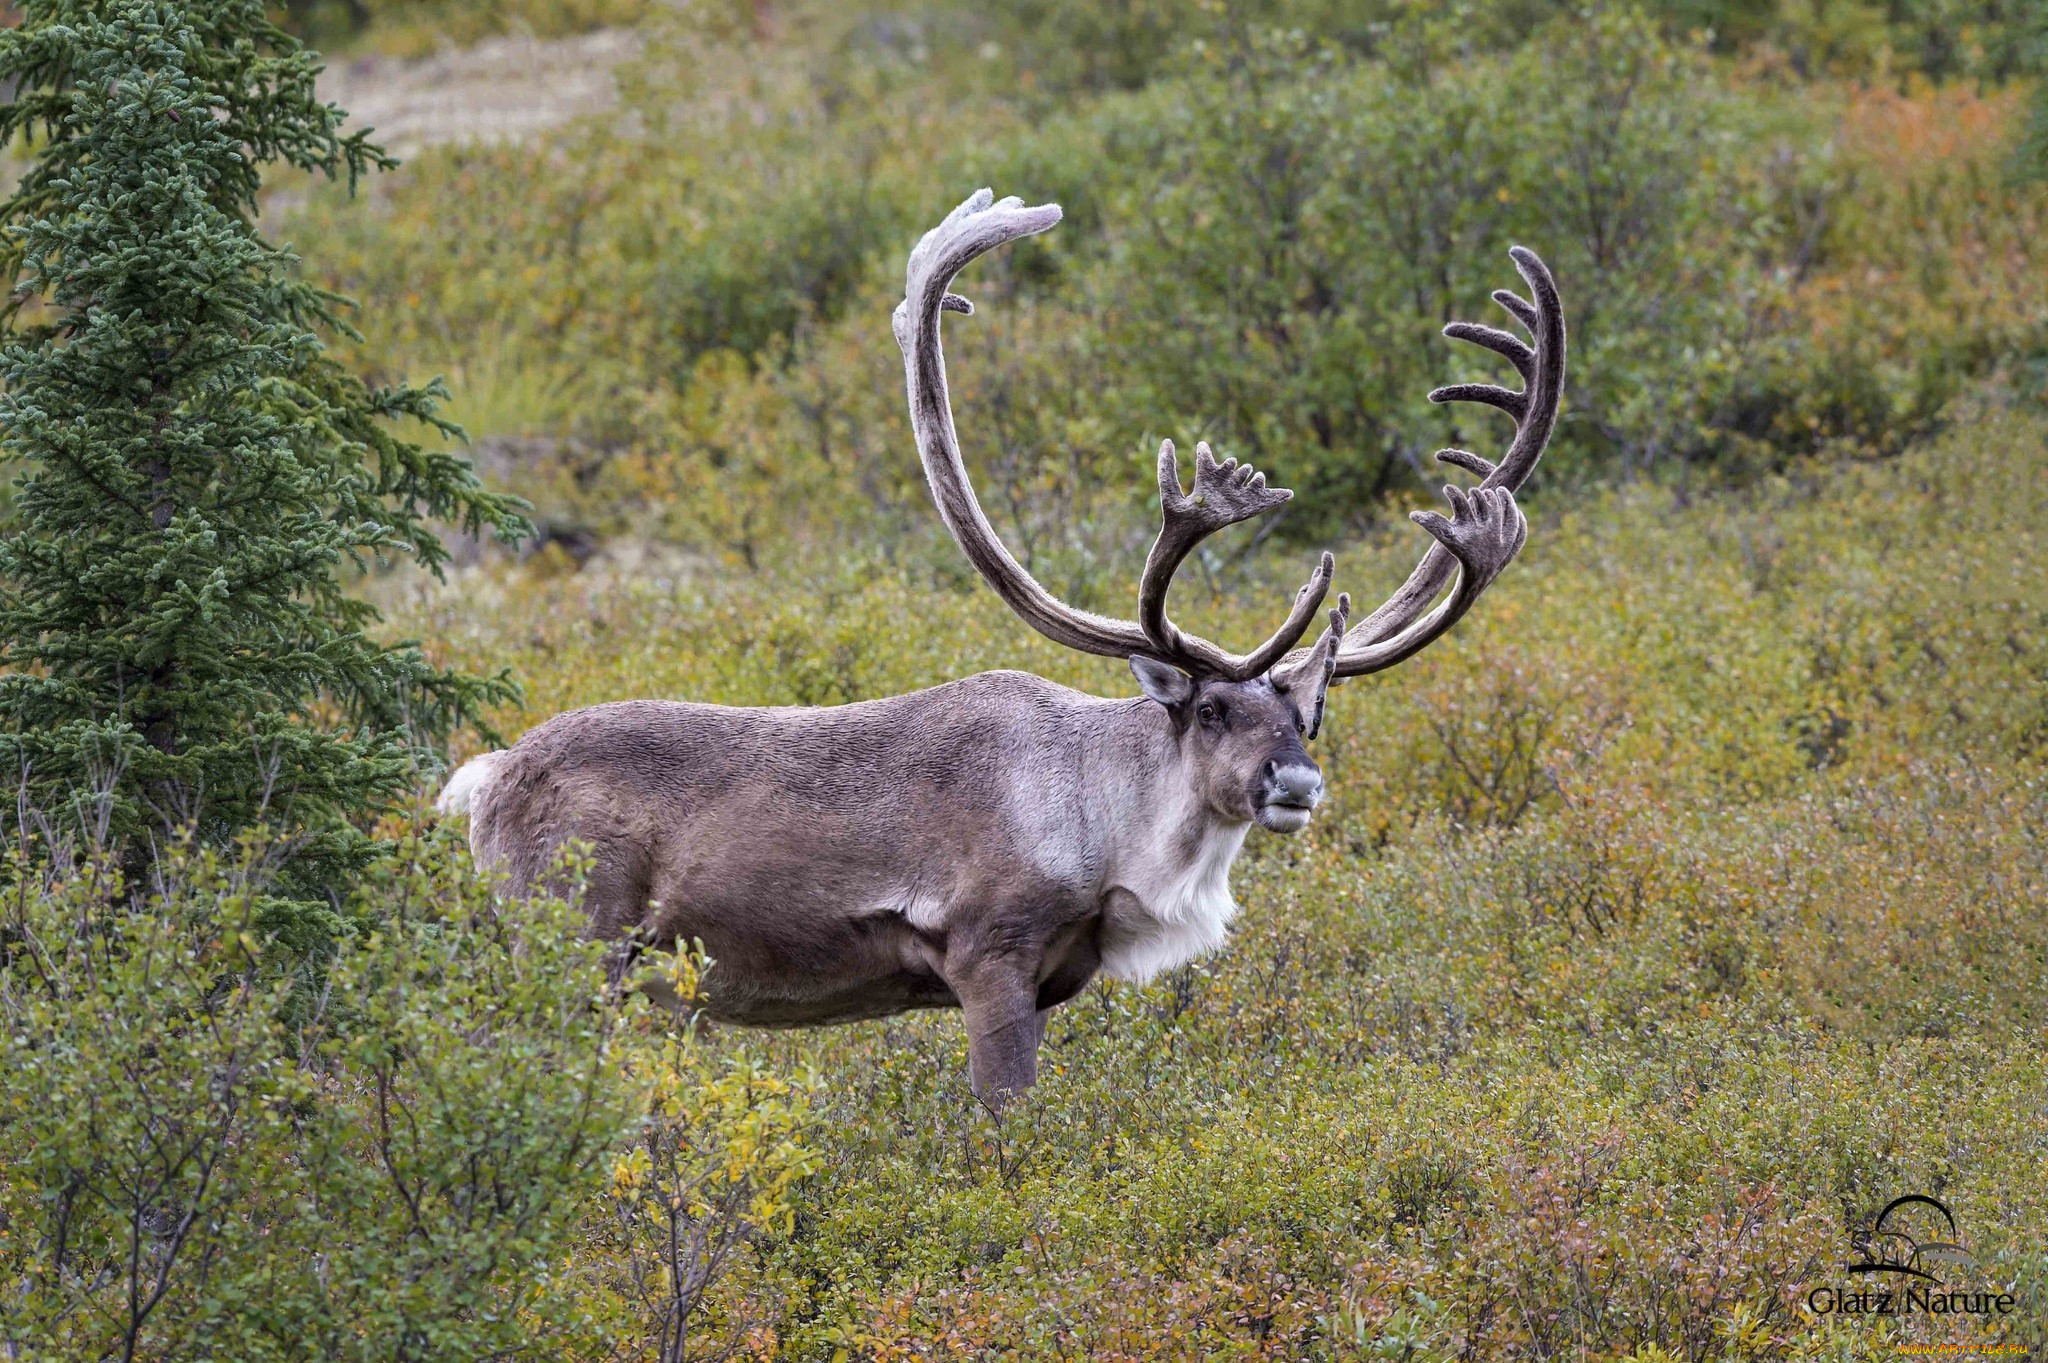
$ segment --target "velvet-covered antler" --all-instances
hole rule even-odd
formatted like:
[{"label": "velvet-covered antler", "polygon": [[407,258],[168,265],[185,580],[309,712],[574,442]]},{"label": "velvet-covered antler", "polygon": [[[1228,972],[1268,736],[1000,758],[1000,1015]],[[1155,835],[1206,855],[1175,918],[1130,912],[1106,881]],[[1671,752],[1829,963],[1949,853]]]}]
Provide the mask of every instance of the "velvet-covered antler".
[{"label": "velvet-covered antler", "polygon": [[[1445,335],[1490,349],[1512,363],[1526,381],[1524,391],[1475,382],[1437,388],[1431,401],[1471,401],[1498,408],[1516,421],[1516,435],[1498,465],[1464,449],[1442,449],[1436,458],[1481,477],[1478,489],[1444,488],[1452,513],[1415,512],[1412,518],[1437,541],[1398,590],[1359,624],[1348,629],[1349,599],[1332,615],[1341,623],[1309,649],[1294,649],[1328,593],[1335,562],[1325,552],[1277,632],[1250,653],[1235,654],[1177,627],[1166,614],[1166,597],[1176,570],[1202,539],[1229,525],[1273,511],[1293,494],[1266,485],[1264,474],[1197,445],[1193,489],[1182,488],[1174,445],[1163,442],[1158,463],[1162,524],[1141,577],[1137,621],[1100,616],[1063,602],[1031,577],[1002,544],[979,504],[960,453],[945,376],[939,324],[943,312],[973,313],[972,304],[947,290],[961,268],[1005,243],[1048,230],[1062,218],[1058,205],[1027,206],[1014,197],[997,201],[986,188],[971,196],[921,239],[908,261],[905,298],[894,312],[894,331],[904,354],[913,426],[922,462],[942,519],[980,574],[1027,623],[1055,641],[1093,655],[1156,657],[1197,677],[1244,680],[1272,672],[1278,685],[1299,685],[1317,676],[1316,719],[1328,681],[1383,670],[1422,650],[1456,623],[1525,543],[1528,527],[1514,497],[1547,446],[1563,392],[1566,350],[1564,322],[1554,279],[1535,253],[1517,246],[1510,253],[1532,294],[1530,301],[1502,289],[1492,296],[1531,333],[1533,345],[1506,331],[1463,321],[1446,325]],[[1453,591],[1433,610],[1427,610],[1448,585]]]},{"label": "velvet-covered antler", "polygon": [[[1533,347],[1508,331],[1457,321],[1444,327],[1444,335],[1481,346],[1507,358],[1524,378],[1527,388],[1519,392],[1492,384],[1455,384],[1430,392],[1432,402],[1469,401],[1496,407],[1516,420],[1516,435],[1498,465],[1461,448],[1438,451],[1437,459],[1482,477],[1481,487],[1468,492],[1446,486],[1452,515],[1416,511],[1411,517],[1437,540],[1408,578],[1389,599],[1348,632],[1333,662],[1335,678],[1363,675],[1395,665],[1422,650],[1456,623],[1525,543],[1528,526],[1513,496],[1536,466],[1554,428],[1566,375],[1566,337],[1561,303],[1551,273],[1533,251],[1517,246],[1509,253],[1531,292],[1533,302],[1501,289],[1492,297],[1532,334]],[[1456,585],[1448,598],[1426,615],[1422,613],[1456,575]],[[1298,651],[1287,658],[1288,666],[1298,666],[1308,651]]]},{"label": "velvet-covered antler", "polygon": [[1040,633],[1078,651],[1117,657],[1149,655],[1198,677],[1243,680],[1264,674],[1302,638],[1329,588],[1335,562],[1325,553],[1278,631],[1251,653],[1237,655],[1175,626],[1165,613],[1165,598],[1174,573],[1200,540],[1229,525],[1272,511],[1293,495],[1285,490],[1267,487],[1263,474],[1230,458],[1219,464],[1205,443],[1197,446],[1194,488],[1182,489],[1172,442],[1162,444],[1158,467],[1163,522],[1141,578],[1139,617],[1135,622],[1100,616],[1063,602],[1038,583],[1003,545],[979,504],[962,459],[950,407],[940,337],[942,312],[973,313],[972,304],[947,291],[961,268],[1002,244],[1047,230],[1062,217],[1058,205],[1027,206],[1014,197],[996,201],[986,188],[971,196],[919,242],[908,263],[905,298],[894,313],[894,332],[904,354],[913,426],[923,465],[942,519],[975,567],[1011,608]]}]

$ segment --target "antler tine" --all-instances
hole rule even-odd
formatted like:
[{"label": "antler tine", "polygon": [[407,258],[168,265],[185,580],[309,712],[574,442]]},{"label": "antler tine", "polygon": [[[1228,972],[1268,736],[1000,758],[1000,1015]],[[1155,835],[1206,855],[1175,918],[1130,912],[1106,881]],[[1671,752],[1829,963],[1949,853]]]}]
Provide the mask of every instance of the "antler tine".
[{"label": "antler tine", "polygon": [[[1508,412],[1517,422],[1516,436],[1498,464],[1459,448],[1439,451],[1437,459],[1481,476],[1481,486],[1469,493],[1446,487],[1454,516],[1417,512],[1415,518],[1436,540],[1400,589],[1348,633],[1334,661],[1335,677],[1362,675],[1391,666],[1421,650],[1453,625],[1526,541],[1526,521],[1512,497],[1538,462],[1554,427],[1565,378],[1566,341],[1562,306],[1551,274],[1534,252],[1516,245],[1509,253],[1532,294],[1531,302],[1503,289],[1492,297],[1532,333],[1533,349],[1507,332],[1458,321],[1444,327],[1446,336],[1478,344],[1508,358],[1528,380],[1521,394],[1492,384],[1457,384],[1435,389],[1431,401],[1476,401]],[[1423,613],[1456,576],[1456,590],[1434,610]],[[1286,663],[1296,667],[1308,655],[1297,650]]]},{"label": "antler tine", "polygon": [[1455,466],[1477,475],[1483,479],[1491,475],[1497,467],[1493,462],[1469,451],[1455,448],[1447,448],[1438,451],[1434,457],[1440,462]]},{"label": "antler tine", "polygon": [[1172,442],[1163,443],[1158,460],[1163,523],[1140,582],[1140,621],[1132,622],[1095,615],[1060,601],[1035,580],[1003,545],[979,504],[960,452],[946,381],[939,326],[943,312],[973,313],[972,303],[948,290],[953,278],[972,261],[1007,242],[1047,230],[1062,218],[1058,205],[1027,207],[1017,198],[998,201],[984,188],[957,207],[912,250],[906,273],[906,296],[894,311],[893,328],[904,355],[911,416],[920,456],[941,518],[981,575],[1016,613],[1041,634],[1078,651],[1112,657],[1156,656],[1197,676],[1242,680],[1261,674],[1298,642],[1328,589],[1334,562],[1326,554],[1279,631],[1251,654],[1239,656],[1179,629],[1165,615],[1165,598],[1174,572],[1199,541],[1223,527],[1275,509],[1291,498],[1291,491],[1267,487],[1264,474],[1231,458],[1218,463],[1206,443],[1197,445],[1194,489],[1182,491]]},{"label": "antler tine", "polygon": [[[1325,551],[1310,579],[1298,592],[1289,615],[1277,631],[1263,644],[1244,657],[1235,672],[1233,680],[1245,680],[1265,674],[1296,645],[1311,624],[1328,591],[1334,576],[1334,555]],[[1348,596],[1342,596],[1344,602],[1348,613]]]},{"label": "antler tine", "polygon": [[1336,659],[1344,638],[1352,601],[1347,592],[1339,595],[1338,605],[1329,612],[1329,625],[1314,646],[1293,666],[1276,675],[1275,685],[1282,690],[1290,690],[1305,680],[1316,688],[1311,703],[1304,707],[1307,735],[1311,740],[1318,735],[1324,712],[1328,688],[1335,674]]},{"label": "antler tine", "polygon": [[1441,329],[1446,337],[1463,340],[1493,351],[1509,359],[1526,381],[1533,377],[1535,353],[1531,347],[1509,332],[1475,323],[1451,322]]},{"label": "antler tine", "polygon": [[1497,385],[1482,383],[1462,383],[1434,388],[1428,395],[1428,400],[1434,403],[1457,401],[1469,401],[1494,406],[1506,412],[1519,423],[1527,416],[1528,402],[1526,395]]},{"label": "antler tine", "polygon": [[[1294,625],[1293,636],[1275,652],[1271,641],[1241,658],[1180,630],[1166,615],[1166,597],[1177,568],[1202,540],[1226,526],[1269,512],[1292,498],[1288,489],[1268,488],[1263,473],[1228,457],[1219,464],[1206,441],[1196,444],[1194,489],[1185,492],[1180,485],[1176,450],[1171,439],[1161,443],[1157,466],[1162,521],[1160,531],[1149,552],[1140,582],[1138,623],[1156,656],[1194,674],[1242,680],[1261,673],[1298,640],[1315,608],[1311,606],[1298,626],[1299,604],[1279,633]],[[1270,651],[1254,672],[1248,669]],[[1317,585],[1314,578],[1304,592]]]},{"label": "antler tine", "polygon": [[1490,293],[1492,299],[1510,313],[1535,335],[1539,327],[1540,315],[1536,306],[1509,290],[1499,289]]}]

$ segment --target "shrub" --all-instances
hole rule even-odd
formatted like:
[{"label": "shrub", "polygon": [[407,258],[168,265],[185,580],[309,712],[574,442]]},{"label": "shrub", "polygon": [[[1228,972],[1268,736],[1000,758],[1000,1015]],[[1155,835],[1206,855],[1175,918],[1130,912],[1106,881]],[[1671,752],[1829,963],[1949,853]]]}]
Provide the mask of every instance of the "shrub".
[{"label": "shrub", "polygon": [[[2040,1000],[2048,977],[2039,729],[2043,708],[2042,424],[1991,388],[1955,412],[1956,432],[1887,461],[1818,465],[1689,503],[1641,486],[1542,513],[1523,557],[1428,660],[1337,690],[1317,753],[1333,788],[1309,833],[1285,843],[1254,833],[1233,880],[1245,910],[1225,951],[1143,988],[1101,983],[1053,1014],[1034,1097],[994,1122],[970,1103],[958,1021],[925,1016],[791,1035],[719,1030],[699,1039],[701,1073],[745,1075],[771,1115],[783,1101],[768,1077],[803,1077],[805,1179],[787,1185],[789,1216],[755,1222],[690,1319],[692,1347],[750,1357],[1299,1357],[1883,1358],[1904,1344],[1984,1342],[1968,1321],[1919,1319],[1888,1332],[1820,1320],[1802,1295],[1840,1269],[1851,1232],[1900,1192],[1928,1189],[1955,1207],[1979,1272],[2031,1303],[1988,1328],[2028,1339],[2041,1293]],[[444,640],[451,660],[512,659],[535,681],[505,727],[636,693],[743,703],[842,703],[999,666],[1024,666],[1103,695],[1129,691],[1117,663],[1072,655],[1023,631],[985,591],[906,561],[817,560],[748,578],[596,562],[573,576],[484,568],[403,608],[406,625]],[[1439,728],[1461,746],[1539,752],[1545,792],[1522,808],[1521,781],[1471,782],[1450,763]],[[1394,583],[1413,560],[1412,531],[1371,537],[1340,557],[1347,583]],[[1274,597],[1258,585],[1204,604],[1225,635],[1255,634]],[[622,1242],[592,1234],[575,1270],[628,1301]],[[1801,718],[1831,712],[1851,725],[1828,763],[1811,762]]]},{"label": "shrub", "polygon": [[[529,439],[498,473],[542,497],[549,517],[586,535],[651,537],[754,569],[774,543],[854,543],[888,557],[930,521],[899,408],[900,361],[885,323],[908,240],[966,186],[986,181],[1064,203],[1065,228],[977,268],[985,314],[953,334],[963,445],[999,524],[1049,582],[1106,605],[1145,536],[1148,455],[1162,435],[1223,441],[1301,494],[1268,534],[1309,541],[1364,528],[1431,481],[1430,451],[1494,434],[1424,400],[1432,385],[1492,371],[1436,334],[1446,316],[1483,316],[1511,238],[1540,247],[1564,284],[1575,339],[1572,392],[1542,487],[1646,474],[1690,488],[1773,476],[1808,454],[1886,456],[1935,431],[1965,387],[2002,367],[2039,361],[2041,193],[2005,176],[2022,107],[2019,92],[1805,81],[1758,49],[1740,66],[1628,8],[1558,18],[1542,4],[1374,20],[1363,37],[1316,9],[1292,29],[1239,9],[1191,20],[1140,88],[1058,99],[1004,84],[1017,50],[994,32],[1018,16],[871,15],[857,8],[779,7],[770,36],[719,10],[652,25],[647,57],[623,82],[629,116],[558,134],[539,148],[429,151],[370,215],[295,219],[333,283],[399,315],[365,363],[454,355],[471,425]],[[1217,585],[1241,586],[1248,565],[1226,544],[1202,558]]]},{"label": "shrub", "polygon": [[719,1057],[705,1051],[688,1032],[669,1031],[636,1048],[626,1068],[645,1094],[645,1111],[630,1143],[614,1160],[602,1205],[610,1220],[597,1231],[595,1244],[631,1290],[618,1289],[636,1308],[660,1363],[729,1356],[734,1344],[772,1337],[783,1315],[772,1289],[749,1298],[726,1293],[714,1322],[693,1321],[707,1293],[754,1236],[790,1233],[795,1191],[814,1163],[803,1141],[809,1134],[811,1089],[817,1080],[801,1075],[786,1079],[743,1055]]},{"label": "shrub", "polygon": [[232,858],[191,846],[160,862],[153,891],[131,898],[116,867],[91,857],[75,867],[16,852],[9,861],[0,1004],[11,1055],[0,1081],[0,1274],[6,1281],[0,1335],[17,1358],[420,1359],[485,1355],[585,1325],[561,1295],[560,1263],[629,1114],[610,1052],[619,1012],[605,997],[602,948],[581,940],[572,906],[555,900],[494,905],[487,884],[444,848],[417,843],[376,878],[377,930],[338,945],[313,976],[279,969],[261,914],[274,855],[259,842]]},{"label": "shrub", "polygon": [[1707,150],[1715,98],[1699,65],[1639,20],[1604,11],[1591,23],[1556,24],[1513,58],[1475,58],[1422,41],[1393,61],[1364,66],[1283,36],[1214,51],[1183,79],[1160,87],[1145,117],[1129,117],[1116,143],[1129,163],[1111,222],[1113,277],[1095,281],[1121,320],[1114,347],[1140,411],[1167,430],[1204,434],[1286,477],[1302,494],[1302,532],[1365,516],[1384,493],[1408,487],[1436,447],[1484,438],[1424,400],[1462,361],[1437,333],[1445,318],[1470,313],[1503,277],[1505,242],[1538,243],[1568,298],[1577,364],[1569,439],[1546,468],[1563,469],[1602,432],[1625,428],[1619,394],[1669,380],[1671,342],[1726,330],[1719,297],[1689,286],[1690,270],[1728,267],[1708,183],[1690,174]]}]

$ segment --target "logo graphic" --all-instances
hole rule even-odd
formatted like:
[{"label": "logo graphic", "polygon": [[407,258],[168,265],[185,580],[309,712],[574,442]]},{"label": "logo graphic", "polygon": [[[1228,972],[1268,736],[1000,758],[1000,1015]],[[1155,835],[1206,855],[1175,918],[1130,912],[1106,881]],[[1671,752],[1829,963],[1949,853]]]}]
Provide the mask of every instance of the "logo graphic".
[{"label": "logo graphic", "polygon": [[[1940,1286],[1941,1280],[1928,1265],[1947,1265],[1968,1270],[1976,1262],[1958,1242],[1960,1237],[1952,1211],[1944,1204],[1931,1196],[1910,1193],[1893,1200],[1878,1214],[1869,1232],[1852,1235],[1851,1247],[1863,1256],[1863,1261],[1845,1265],[1851,1274],[1895,1274],[1922,1279]],[[1946,1225],[1950,1240],[1917,1241],[1904,1227],[1907,1218],[1900,1215],[1894,1225],[1895,1213],[1914,1205],[1932,1208]]]},{"label": "logo graphic", "polygon": [[1818,1314],[1896,1316],[1920,1314],[2002,1315],[2010,1313],[2017,1303],[2013,1293],[1948,1289],[1935,1270],[1971,1270],[1977,1265],[1963,1244],[1953,1212],[1937,1198],[1917,1193],[1897,1197],[1878,1214],[1867,1231],[1852,1232],[1851,1248],[1859,1258],[1843,1266],[1858,1284],[1852,1288],[1816,1287],[1807,1295],[1808,1308]]}]

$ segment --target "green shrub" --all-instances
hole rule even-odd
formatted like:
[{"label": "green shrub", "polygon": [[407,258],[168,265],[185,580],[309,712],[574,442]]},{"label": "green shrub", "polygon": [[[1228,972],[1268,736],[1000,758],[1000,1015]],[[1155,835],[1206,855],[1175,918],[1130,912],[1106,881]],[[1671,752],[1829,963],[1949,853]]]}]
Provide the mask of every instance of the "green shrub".
[{"label": "green shrub", "polygon": [[7,1281],[0,1333],[18,1358],[426,1359],[489,1354],[580,1325],[557,1268],[631,1113],[610,1054],[619,1014],[604,996],[603,948],[583,941],[568,903],[493,904],[487,883],[444,849],[416,843],[375,882],[376,930],[300,973],[280,969],[260,916],[274,852],[258,843],[237,859],[190,848],[161,863],[154,891],[131,899],[112,865],[11,860],[0,1000],[11,1057],[0,1079],[0,1274]]},{"label": "green shrub", "polygon": [[606,983],[607,945],[586,941],[572,900],[505,900],[445,837],[412,833],[367,883],[352,916],[375,926],[314,961],[291,955],[260,922],[275,854],[258,841],[233,858],[190,846],[161,862],[153,892],[134,896],[104,859],[49,861],[39,848],[11,855],[0,935],[0,1026],[10,1053],[0,1081],[0,1342],[19,1359],[430,1359],[509,1356],[539,1348],[570,1358],[700,1357],[707,1329],[697,1303],[755,1234],[786,1229],[794,1189],[808,1171],[812,1079],[739,1067]]},{"label": "green shrub", "polygon": [[[1404,15],[1351,42],[1336,19],[1272,28],[1254,12],[1204,15],[1140,88],[1047,100],[1005,84],[1009,47],[987,57],[951,28],[802,5],[777,10],[771,36],[720,10],[659,23],[623,83],[629,116],[558,134],[539,149],[428,151],[368,216],[334,215],[319,194],[293,224],[330,280],[396,320],[361,361],[373,367],[453,358],[461,418],[484,434],[522,437],[498,469],[579,535],[646,536],[757,568],[767,545],[817,541],[890,555],[927,513],[899,407],[900,363],[886,325],[906,243],[966,186],[986,182],[1063,202],[1066,225],[979,268],[970,288],[990,306],[952,334],[963,445],[1001,529],[1049,582],[1103,605],[1120,589],[1116,560],[1147,535],[1148,460],[1160,436],[1219,440],[1301,493],[1272,531],[1290,542],[1361,529],[1435,479],[1429,453],[1461,439],[1485,449],[1496,428],[1424,401],[1432,385],[1493,370],[1437,333],[1447,316],[1485,317],[1511,239],[1539,247],[1563,282],[1574,334],[1573,390],[1542,480],[1552,488],[1644,474],[1692,487],[1772,476],[1808,454],[1887,456],[1936,430],[1967,385],[2043,354],[2036,248],[2046,197],[2005,175],[2021,115],[2019,94],[1809,82],[1762,59],[1738,66],[1626,8],[1546,21],[1540,6],[1488,38],[1487,15]],[[1245,566],[1225,543],[1196,566],[1240,586]]]},{"label": "green shrub", "polygon": [[1477,312],[1490,286],[1504,285],[1504,244],[1536,244],[1559,276],[1570,311],[1576,369],[1567,435],[1545,468],[1564,475],[1617,438],[1654,448],[1661,430],[1639,428],[1622,395],[1670,383],[1678,347],[1731,330],[1725,294],[1696,286],[1697,274],[1742,268],[1717,217],[1719,183],[1694,171],[1709,154],[1719,95],[1689,55],[1664,46],[1642,20],[1608,12],[1548,28],[1513,58],[1469,59],[1419,45],[1383,65],[1352,64],[1292,37],[1256,38],[1244,49],[1217,49],[1184,79],[1168,84],[1111,139],[1121,163],[1107,275],[1090,281],[1119,317],[1111,351],[1127,379],[1121,396],[1163,432],[1202,434],[1283,475],[1301,494],[1302,532],[1360,519],[1387,492],[1410,487],[1436,447],[1493,440],[1496,432],[1425,401],[1435,384],[1483,369],[1439,336],[1444,319]]},{"label": "green shrub", "polygon": [[[1467,622],[1415,664],[1337,689],[1317,754],[1333,789],[1308,833],[1285,842],[1255,833],[1233,878],[1244,912],[1225,951],[1140,988],[1102,982],[1052,1015],[1040,1087],[997,1123],[970,1102],[959,1023],[938,1015],[782,1036],[723,1029],[702,1039],[706,1062],[806,1083],[805,1179],[702,1297],[698,1340],[761,1358],[1318,1358],[1882,1358],[1906,1344],[2036,1340],[2044,1310],[2041,1003],[2048,985],[2048,853],[2040,741],[2048,676],[2047,493],[2033,471],[2048,431],[1995,387],[1956,407],[1952,433],[1886,461],[1819,464],[1685,503],[1649,485],[1539,508],[1528,549]],[[508,731],[572,706],[642,694],[742,703],[840,703],[1015,665],[1109,696],[1130,690],[1119,664],[1073,655],[1030,635],[980,586],[907,555],[903,562],[799,560],[752,577],[596,563],[573,575],[486,568],[400,607],[405,626],[443,640],[450,660],[511,659],[533,682]],[[1838,1277],[1849,1237],[1894,1195],[1918,1189],[1954,1205],[1978,1269],[1962,1283],[2007,1285],[2023,1306],[1981,1331],[1962,1318],[1870,1325],[1817,1318],[1803,1294]],[[1252,635],[1291,584],[1292,563],[1254,561],[1246,589],[1196,603],[1225,636]],[[1342,581],[1364,595],[1397,582],[1419,548],[1405,526],[1340,554]],[[617,1272],[619,1249],[592,1242],[578,1271]],[[1830,714],[1847,726],[1817,762],[1813,743]]]}]

